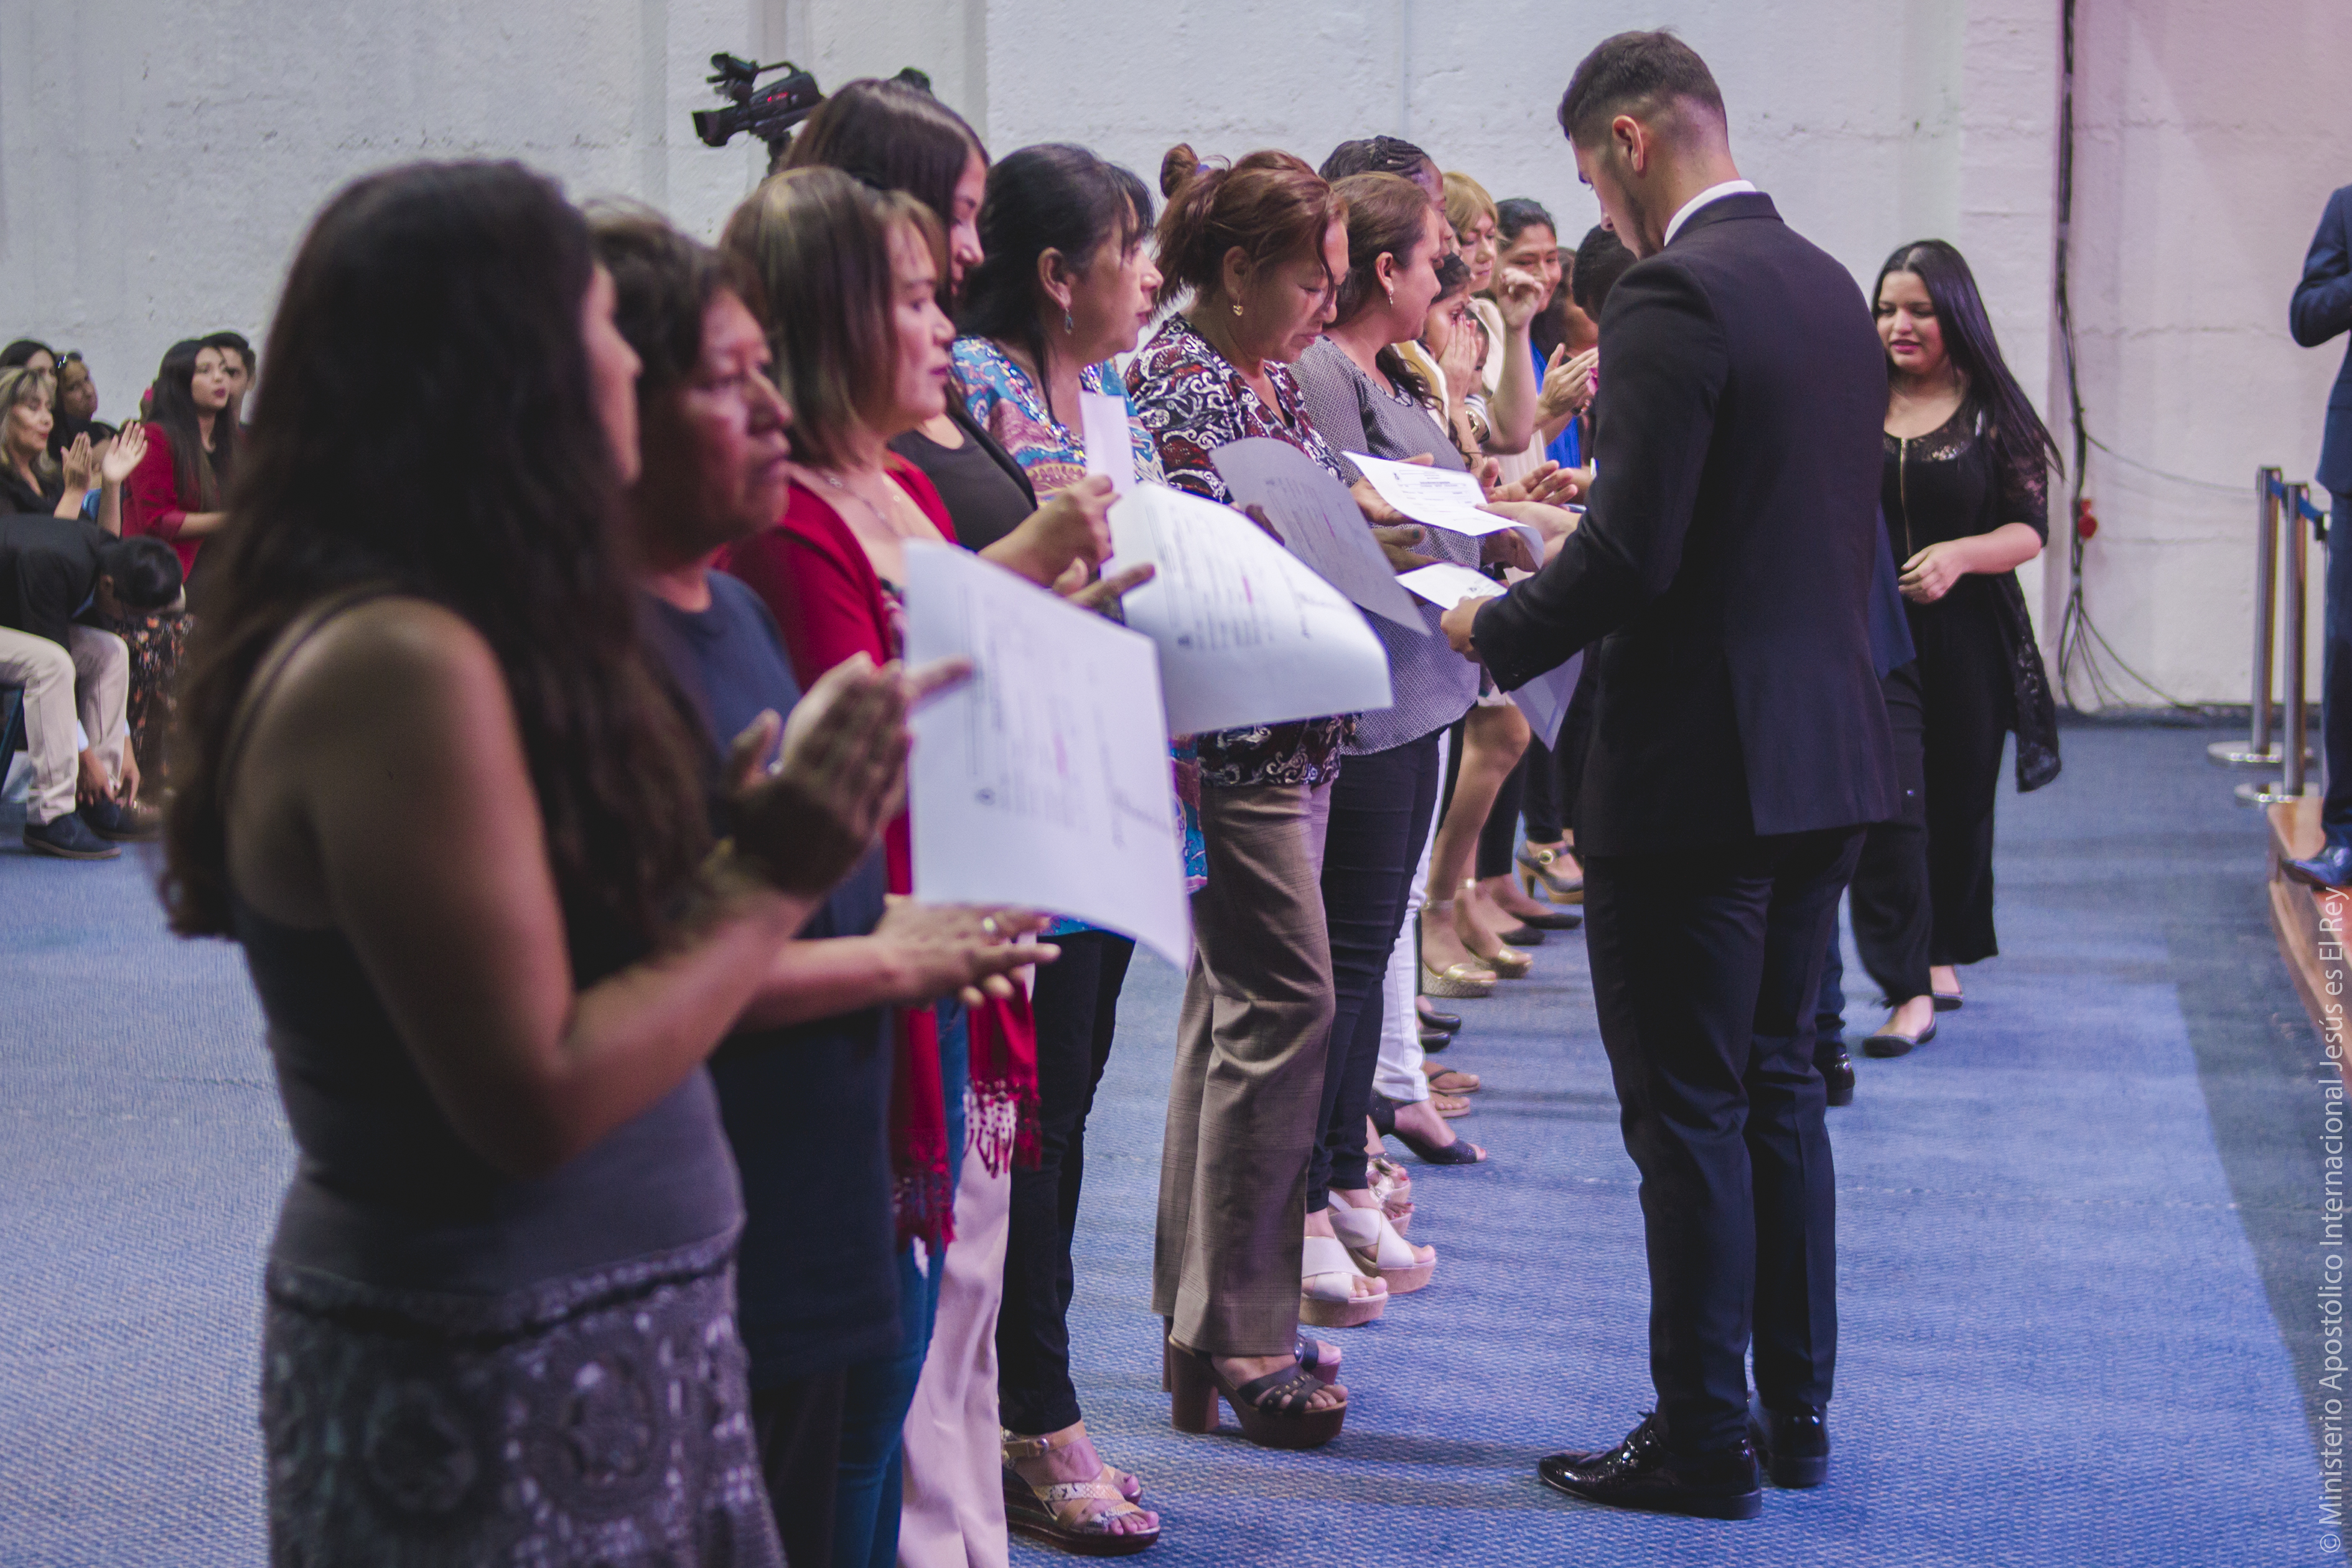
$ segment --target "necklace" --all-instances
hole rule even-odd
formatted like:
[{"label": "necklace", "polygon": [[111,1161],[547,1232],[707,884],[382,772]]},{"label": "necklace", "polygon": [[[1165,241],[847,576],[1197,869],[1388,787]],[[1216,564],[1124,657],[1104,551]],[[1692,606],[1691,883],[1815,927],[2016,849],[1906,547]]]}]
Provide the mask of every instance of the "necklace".
[{"label": "necklace", "polygon": [[848,486],[845,482],[830,471],[812,468],[806,471],[814,472],[835,491],[855,500],[867,511],[886,533],[902,541],[915,537],[892,522],[888,515],[863,494]]}]

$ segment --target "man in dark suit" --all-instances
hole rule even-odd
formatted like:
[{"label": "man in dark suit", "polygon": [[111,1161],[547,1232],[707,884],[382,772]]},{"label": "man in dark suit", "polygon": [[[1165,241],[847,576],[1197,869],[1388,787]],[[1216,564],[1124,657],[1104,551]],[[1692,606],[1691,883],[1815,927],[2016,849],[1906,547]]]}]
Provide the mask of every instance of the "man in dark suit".
[{"label": "man in dark suit", "polygon": [[[2326,844],[2312,859],[2290,862],[2287,869],[2299,879],[2325,887],[2352,887],[2352,510],[2347,510],[2347,494],[2352,494],[2352,350],[2348,352],[2330,395],[2316,481],[2332,495],[2325,599],[2323,685],[2323,742],[2326,778],[2323,816]],[[2352,185],[2331,194],[2290,304],[2290,328],[2296,343],[2317,348],[2352,327]]]},{"label": "man in dark suit", "polygon": [[[1612,1450],[1555,1455],[1538,1467],[1549,1485],[1603,1504],[1726,1518],[1759,1510],[1759,1452],[1780,1485],[1815,1485],[1824,1477],[1836,1324],[1832,1174],[1812,1016],[1826,942],[1866,824],[1895,815],[1894,762],[1867,628],[1886,389],[1883,353],[1859,289],[1842,265],[1792,232],[1732,164],[1720,93],[1703,60],[1669,33],[1611,37],[1574,72],[1559,117],[1608,224],[1641,258],[1616,285],[1601,321],[1601,398],[1595,483],[1584,521],[1531,581],[1445,616],[1447,636],[1511,689],[1597,639],[1598,707],[1579,807],[1592,979],[1628,1149],[1640,1170],[1652,1290],[1651,1352],[1658,1409]],[[1761,1413],[1751,1426],[1746,1357],[1752,1336]]]}]

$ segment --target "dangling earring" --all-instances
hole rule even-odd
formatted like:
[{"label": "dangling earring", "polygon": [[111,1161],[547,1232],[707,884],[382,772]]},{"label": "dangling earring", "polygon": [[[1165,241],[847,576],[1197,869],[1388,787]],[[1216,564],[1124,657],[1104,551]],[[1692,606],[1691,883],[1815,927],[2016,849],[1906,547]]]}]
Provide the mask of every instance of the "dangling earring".
[{"label": "dangling earring", "polygon": [[1075,328],[1074,319],[1071,313],[1066,310],[1065,318],[1065,333],[1074,333]]},{"label": "dangling earring", "polygon": [[1244,305],[1239,301],[1235,301],[1232,306],[1233,314],[1237,318],[1244,316]]},{"label": "dangling earring", "polygon": [[1383,280],[1383,288],[1388,302],[1392,304],[1394,300],[1394,290],[1392,281]]}]

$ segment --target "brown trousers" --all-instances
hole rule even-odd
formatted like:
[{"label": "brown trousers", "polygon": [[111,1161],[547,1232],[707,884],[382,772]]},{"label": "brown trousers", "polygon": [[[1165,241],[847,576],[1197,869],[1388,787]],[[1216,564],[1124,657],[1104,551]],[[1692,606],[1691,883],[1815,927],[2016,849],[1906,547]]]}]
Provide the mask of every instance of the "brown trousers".
[{"label": "brown trousers", "polygon": [[1208,861],[1207,883],[1192,900],[1196,950],[1187,983],[1167,1115],[1155,1251],[1153,1304],[1181,1346],[1227,1355],[1286,1355],[1296,1342],[1308,1157],[1320,1131],[1320,1100],[1333,1007],[1331,962],[1319,883],[1330,785],[1203,787],[1200,810]]}]

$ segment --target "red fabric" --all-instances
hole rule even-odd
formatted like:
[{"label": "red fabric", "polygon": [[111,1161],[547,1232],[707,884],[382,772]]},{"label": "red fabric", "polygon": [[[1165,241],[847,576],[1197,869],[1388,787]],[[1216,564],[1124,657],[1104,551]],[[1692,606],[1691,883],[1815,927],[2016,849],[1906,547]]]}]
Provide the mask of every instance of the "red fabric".
[{"label": "red fabric", "polygon": [[[894,613],[864,548],[835,509],[817,492],[795,480],[778,525],[722,552],[718,564],[750,585],[774,615],[803,688],[859,651],[882,665],[901,653]],[[929,1007],[899,1011],[899,1065],[894,1079],[892,1126],[900,1236],[923,1237],[934,1248],[951,1239],[955,1165],[961,1152],[948,1151],[936,1016]],[[1035,1163],[1038,1123],[1034,1026],[1024,994],[1007,1002],[991,1001],[970,1015],[971,1088],[976,1102],[971,1133],[988,1170],[1001,1173],[1007,1160]],[[892,454],[885,468],[950,542],[957,537],[943,503],[927,476]],[[909,821],[903,812],[885,831],[888,889],[902,896],[912,890]]]},{"label": "red fabric", "polygon": [[178,555],[184,576],[192,570],[203,538],[181,538],[178,531],[191,510],[179,494],[170,437],[161,426],[147,425],[148,449],[123,486],[121,527],[124,537],[151,533],[165,539]]}]

